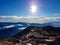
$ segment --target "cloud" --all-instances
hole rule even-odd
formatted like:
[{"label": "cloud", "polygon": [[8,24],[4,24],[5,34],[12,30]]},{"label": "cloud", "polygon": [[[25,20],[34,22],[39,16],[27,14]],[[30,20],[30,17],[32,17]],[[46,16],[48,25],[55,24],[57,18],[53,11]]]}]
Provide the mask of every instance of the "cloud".
[{"label": "cloud", "polygon": [[23,24],[17,24],[17,26],[23,26]]},{"label": "cloud", "polygon": [[31,16],[26,17],[16,16],[0,16],[0,22],[23,22],[36,23],[41,23],[54,21],[60,21],[60,17],[49,17],[51,18],[47,17],[40,17],[42,18],[37,17],[33,18],[35,17],[29,17]]},{"label": "cloud", "polygon": [[2,28],[8,28],[6,29],[14,27],[14,25],[8,25],[10,26],[5,26]]},{"label": "cloud", "polygon": [[23,28],[18,28],[18,30],[23,30],[27,28],[25,27],[21,27]]}]

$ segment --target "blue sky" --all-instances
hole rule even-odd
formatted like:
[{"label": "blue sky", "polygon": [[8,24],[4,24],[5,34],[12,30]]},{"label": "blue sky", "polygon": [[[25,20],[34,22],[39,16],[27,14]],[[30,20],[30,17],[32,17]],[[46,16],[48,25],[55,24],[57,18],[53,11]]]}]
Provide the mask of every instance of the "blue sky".
[{"label": "blue sky", "polygon": [[[0,16],[24,16],[25,17],[30,15],[29,9],[30,9],[29,5],[30,7],[29,3],[31,3],[27,0],[0,0]],[[38,1],[37,5],[38,3],[38,11],[37,16],[40,17],[51,17],[58,16],[59,18],[60,14],[60,0],[38,0],[37,3]]]}]

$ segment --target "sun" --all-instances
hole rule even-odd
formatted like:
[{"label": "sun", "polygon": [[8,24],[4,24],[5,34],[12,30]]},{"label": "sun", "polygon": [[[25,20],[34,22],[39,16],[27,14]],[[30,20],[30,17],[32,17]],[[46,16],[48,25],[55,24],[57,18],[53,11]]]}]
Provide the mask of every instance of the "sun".
[{"label": "sun", "polygon": [[37,6],[36,5],[32,5],[31,8],[31,12],[34,13],[36,12],[37,8]]}]

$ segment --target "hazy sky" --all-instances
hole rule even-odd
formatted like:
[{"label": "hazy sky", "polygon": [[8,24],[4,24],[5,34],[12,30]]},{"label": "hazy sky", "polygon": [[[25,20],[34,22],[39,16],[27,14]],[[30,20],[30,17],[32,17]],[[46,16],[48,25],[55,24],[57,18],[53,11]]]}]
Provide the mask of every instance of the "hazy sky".
[{"label": "hazy sky", "polygon": [[[29,10],[30,10],[30,3],[31,3],[31,0],[0,0],[0,16],[24,16],[25,17],[31,15]],[[36,12],[36,16],[38,16],[38,17],[56,17],[56,16],[59,17],[60,16],[60,0],[37,0],[36,6],[37,6],[37,12]],[[37,5],[38,5],[38,6]]]}]

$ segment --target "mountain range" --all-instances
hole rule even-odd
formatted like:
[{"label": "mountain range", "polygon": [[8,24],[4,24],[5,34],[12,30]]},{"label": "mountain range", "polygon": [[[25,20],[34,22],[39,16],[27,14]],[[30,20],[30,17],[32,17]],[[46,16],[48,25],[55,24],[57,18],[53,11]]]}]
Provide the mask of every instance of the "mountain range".
[{"label": "mountain range", "polygon": [[22,22],[0,22],[0,38],[3,38],[12,37],[19,32],[25,29],[30,26],[36,26],[45,27],[42,29],[49,31],[53,31],[57,32],[55,31],[60,32],[59,29],[60,31],[60,21],[56,21],[58,22],[50,22],[39,24],[41,23],[34,23]]}]

